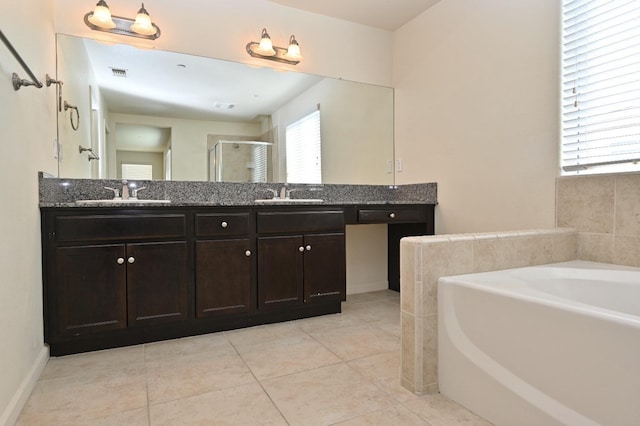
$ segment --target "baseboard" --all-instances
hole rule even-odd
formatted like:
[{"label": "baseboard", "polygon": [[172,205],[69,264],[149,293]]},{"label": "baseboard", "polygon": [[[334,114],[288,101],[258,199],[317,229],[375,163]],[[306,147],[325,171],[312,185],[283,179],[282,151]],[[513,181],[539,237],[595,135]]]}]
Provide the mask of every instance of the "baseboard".
[{"label": "baseboard", "polygon": [[48,346],[43,346],[27,376],[23,380],[0,418],[0,425],[5,426],[10,426],[14,425],[36,384],[49,359],[49,350]]},{"label": "baseboard", "polygon": [[347,295],[354,294],[363,293],[388,289],[388,281],[380,281],[378,282],[351,283],[348,284],[346,289]]}]

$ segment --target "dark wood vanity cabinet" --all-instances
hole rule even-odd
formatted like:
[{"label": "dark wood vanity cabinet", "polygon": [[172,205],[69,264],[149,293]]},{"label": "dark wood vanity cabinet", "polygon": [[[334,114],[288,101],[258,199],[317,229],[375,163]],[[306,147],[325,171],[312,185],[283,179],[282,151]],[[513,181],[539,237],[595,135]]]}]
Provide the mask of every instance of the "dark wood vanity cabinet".
[{"label": "dark wood vanity cabinet", "polygon": [[[50,335],[71,336],[117,329],[127,328],[127,303],[126,268],[124,264],[125,250],[123,245],[87,245],[83,246],[60,247],[55,249],[53,266],[55,271],[49,281],[51,297],[49,311],[55,311],[55,318],[49,322]],[[120,258],[122,263],[117,263]]]},{"label": "dark wood vanity cabinet", "polygon": [[342,301],[346,299],[345,224],[388,223],[390,240],[390,276],[399,280],[399,272],[392,268],[392,249],[399,252],[399,237],[416,233],[433,233],[433,206],[370,207],[344,206],[312,206],[187,207],[156,207],[42,208],[45,340],[53,356],[128,345],[340,312]]},{"label": "dark wood vanity cabinet", "polygon": [[115,333],[185,321],[188,317],[188,296],[189,276],[186,215],[172,212],[151,214],[146,211],[109,212],[98,210],[82,212],[76,210],[44,213],[43,220],[45,287],[45,336],[53,355],[83,350],[82,341],[98,340]]},{"label": "dark wood vanity cabinet", "polygon": [[258,212],[257,217],[258,241],[257,245],[258,257],[258,309],[268,310],[283,307],[325,302],[340,302],[346,298],[344,214],[341,210],[318,211]]},{"label": "dark wood vanity cabinet", "polygon": [[195,213],[195,313],[197,318],[216,317],[233,313],[247,313],[254,309],[252,290],[254,279],[254,250],[250,233],[251,215],[249,211],[223,214]]}]

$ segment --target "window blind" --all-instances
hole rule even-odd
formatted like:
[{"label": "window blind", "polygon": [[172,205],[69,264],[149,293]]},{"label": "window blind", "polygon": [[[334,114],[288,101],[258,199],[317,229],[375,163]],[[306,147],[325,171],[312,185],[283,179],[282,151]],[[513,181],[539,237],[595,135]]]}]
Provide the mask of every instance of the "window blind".
[{"label": "window blind", "polygon": [[286,166],[287,182],[294,183],[309,183],[311,184],[322,183],[320,113],[319,109],[291,124],[286,127]]},{"label": "window blind", "polygon": [[152,180],[153,173],[153,169],[152,165],[146,164],[134,164],[122,163],[121,166],[122,178],[132,180]]},{"label": "window blind", "polygon": [[268,172],[268,160],[267,145],[263,144],[253,145],[252,150],[252,161],[253,167],[251,171],[252,175],[251,182],[267,182]]},{"label": "window blind", "polygon": [[594,173],[602,171],[618,171],[639,170],[635,163],[640,161],[640,0],[563,0],[562,140],[562,168],[565,173]]}]

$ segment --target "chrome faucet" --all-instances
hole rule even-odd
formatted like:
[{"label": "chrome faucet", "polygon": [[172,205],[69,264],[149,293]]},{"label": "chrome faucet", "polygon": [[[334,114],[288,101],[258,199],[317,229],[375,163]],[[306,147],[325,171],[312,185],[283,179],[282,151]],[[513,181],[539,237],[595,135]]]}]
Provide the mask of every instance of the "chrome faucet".
[{"label": "chrome faucet", "polygon": [[269,188],[265,189],[273,194],[273,199],[277,199],[279,198],[278,193],[276,190]]},{"label": "chrome faucet", "polygon": [[122,180],[122,185],[121,198],[124,200],[128,200],[129,198],[129,190],[128,181],[125,179]]}]

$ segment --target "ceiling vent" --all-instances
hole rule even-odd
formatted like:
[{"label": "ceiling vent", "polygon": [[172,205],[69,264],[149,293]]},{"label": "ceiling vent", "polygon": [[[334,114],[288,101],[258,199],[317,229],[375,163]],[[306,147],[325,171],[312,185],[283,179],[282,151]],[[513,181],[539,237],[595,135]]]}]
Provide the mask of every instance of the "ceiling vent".
[{"label": "ceiling vent", "polygon": [[215,102],[214,104],[214,108],[219,109],[224,109],[229,110],[234,109],[236,105],[235,103],[227,102]]},{"label": "ceiling vent", "polygon": [[125,69],[115,68],[111,67],[112,72],[114,77],[118,77],[125,78],[127,77],[127,70]]}]

